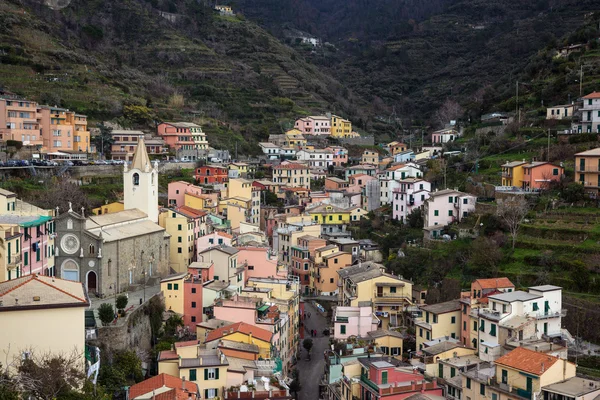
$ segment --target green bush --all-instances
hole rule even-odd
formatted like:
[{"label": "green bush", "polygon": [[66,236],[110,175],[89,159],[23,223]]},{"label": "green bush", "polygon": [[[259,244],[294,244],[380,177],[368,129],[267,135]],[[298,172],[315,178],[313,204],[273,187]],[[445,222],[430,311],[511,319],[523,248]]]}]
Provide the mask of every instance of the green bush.
[{"label": "green bush", "polygon": [[125,295],[119,295],[116,300],[116,306],[118,310],[123,310],[127,307],[128,301],[128,297]]},{"label": "green bush", "polygon": [[102,303],[98,310],[98,314],[99,318],[102,323],[103,326],[106,326],[110,324],[114,319],[114,310],[112,305],[108,303]]}]

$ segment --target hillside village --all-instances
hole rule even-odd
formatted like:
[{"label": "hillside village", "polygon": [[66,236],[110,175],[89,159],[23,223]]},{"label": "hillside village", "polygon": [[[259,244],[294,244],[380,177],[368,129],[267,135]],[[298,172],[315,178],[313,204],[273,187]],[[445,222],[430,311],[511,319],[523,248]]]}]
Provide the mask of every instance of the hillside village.
[{"label": "hillside village", "polygon": [[[594,368],[598,335],[578,325],[582,319],[565,306],[565,292],[597,293],[596,270],[564,260],[559,261],[576,272],[566,289],[554,273],[542,279],[530,280],[499,264],[497,245],[512,259],[525,251],[527,261],[546,254],[535,249],[559,249],[558,240],[530,243],[541,228],[550,233],[552,217],[562,226],[582,220],[598,196],[600,147],[583,149],[567,160],[531,159],[499,161],[493,180],[452,187],[447,178],[470,150],[459,147],[470,130],[455,121],[427,135],[429,142],[414,146],[398,141],[379,143],[352,130],[352,122],[334,114],[299,117],[293,128],[259,143],[260,157],[234,157],[226,150],[212,148],[200,125],[183,121],[158,123],[155,132],[103,127],[107,142],[95,147],[84,115],[5,94],[0,100],[1,135],[14,158],[2,164],[4,170],[53,171],[65,180],[79,171],[114,165],[122,179],[122,198],[87,209],[74,207],[68,197],[55,209],[39,208],[7,189],[0,189],[0,312],[6,376],[24,376],[23,363],[40,361],[40,352],[75,352],[70,364],[119,398],[153,398],[160,392],[169,398],[356,399],[594,398],[600,395],[599,370]],[[557,146],[590,135],[594,144],[600,131],[600,93],[593,92],[570,104],[547,107],[545,120],[567,124],[539,148]],[[435,282],[421,256],[451,251],[458,243],[473,243],[473,252],[481,246],[485,261],[469,261],[474,278],[451,288],[452,272]],[[116,384],[107,380],[107,368],[130,350],[140,364],[136,373]],[[508,129],[518,115],[497,112],[482,118],[483,129]],[[159,199],[166,166],[193,164],[185,180],[167,178],[166,197]],[[45,327],[43,341],[21,327],[32,318]],[[597,243],[572,239],[573,245],[593,254]],[[540,212],[541,200],[547,196],[558,196]],[[593,283],[582,284],[575,274],[589,277]],[[70,178],[83,188],[90,183]],[[489,262],[494,271],[483,269]]]}]

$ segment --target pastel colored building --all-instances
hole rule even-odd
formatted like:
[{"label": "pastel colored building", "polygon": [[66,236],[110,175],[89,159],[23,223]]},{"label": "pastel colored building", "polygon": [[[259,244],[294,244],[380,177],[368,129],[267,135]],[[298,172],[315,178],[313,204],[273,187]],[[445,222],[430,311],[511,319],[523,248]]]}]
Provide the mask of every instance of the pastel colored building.
[{"label": "pastel colored building", "polygon": [[402,356],[403,352],[403,345],[404,335],[398,331],[394,331],[382,329],[377,329],[367,333],[367,338],[372,340],[377,349],[381,351],[384,355],[398,356]]},{"label": "pastel colored building", "polygon": [[352,264],[352,254],[340,251],[338,247],[334,245],[329,245],[315,250],[315,254],[313,268],[311,272],[311,289],[314,295],[337,295],[338,291],[338,271]]},{"label": "pastel colored building", "polygon": [[592,92],[582,98],[583,102],[581,109],[579,110],[580,120],[578,124],[575,127],[578,133],[600,133],[600,92]]},{"label": "pastel colored building", "polygon": [[[3,358],[7,360],[21,360],[34,356],[43,357],[48,354],[56,356],[67,356],[76,355],[79,367],[83,371],[85,364],[85,311],[91,304],[86,290],[82,283],[64,280],[53,277],[32,274],[9,281],[0,282],[0,324],[2,331],[0,338],[0,346],[3,350]],[[41,335],[39,329],[23,329],[28,326],[35,320],[43,330]],[[13,366],[12,361],[4,368]]]},{"label": "pastel colored building", "polygon": [[298,119],[295,123],[295,129],[299,130],[302,134],[319,135],[331,135],[331,121],[329,117],[325,116],[309,116],[307,117]]},{"label": "pastel colored building", "polygon": [[41,111],[36,102],[17,98],[0,98],[0,138],[4,141],[11,140],[20,141],[25,145],[31,145],[40,147],[44,144],[42,134],[42,120]]},{"label": "pastel colored building", "polygon": [[358,306],[364,302],[372,302],[376,316],[381,320],[381,328],[388,329],[404,325],[403,320],[404,308],[412,303],[412,282],[386,272],[384,266],[375,262],[367,261],[338,270],[338,306]]},{"label": "pastel colored building", "polygon": [[291,246],[291,273],[299,278],[302,293],[308,294],[311,289],[310,279],[311,271],[313,271],[314,257],[316,249],[326,246],[326,240],[315,236],[307,235],[298,238],[297,245]]},{"label": "pastel colored building", "polygon": [[238,261],[246,268],[245,276],[246,280],[256,277],[274,277],[279,274],[277,254],[273,254],[270,248],[262,247],[238,247]]},{"label": "pastel colored building", "polygon": [[348,187],[349,185],[347,181],[336,177],[326,177],[325,180],[324,186],[325,190],[342,190]]},{"label": "pastel colored building", "polygon": [[87,120],[86,116],[77,114],[67,109],[56,107],[42,106],[40,110],[41,114],[41,122],[44,145],[48,153],[59,152],[92,152],[89,131],[87,131]]},{"label": "pastel colored building", "polygon": [[334,166],[341,167],[346,164],[348,163],[348,151],[346,148],[338,146],[330,146],[326,148],[326,150],[330,150],[333,152],[333,156],[332,163]]},{"label": "pastel colored building", "polygon": [[361,158],[361,164],[366,165],[378,165],[379,163],[380,157],[378,152],[370,150],[365,150],[362,155]]},{"label": "pastel colored building", "polygon": [[310,182],[311,176],[309,168],[307,165],[296,163],[291,163],[285,162],[273,167],[273,182],[278,183],[283,183],[290,187],[298,187],[310,189]]},{"label": "pastel colored building", "polygon": [[20,250],[23,236],[19,226],[15,224],[9,225],[0,225],[0,247],[0,282],[6,281],[17,278],[23,275],[22,270],[23,270],[22,261]]},{"label": "pastel colored building", "polygon": [[394,165],[385,170],[385,175],[386,179],[395,180],[400,180],[412,177],[413,178],[423,178],[423,173],[417,164],[410,162],[409,163],[401,164]]},{"label": "pastel colored building", "polygon": [[386,150],[392,155],[408,150],[408,145],[405,145],[407,144],[396,141],[395,141],[388,143],[386,146]]},{"label": "pastel colored building", "polygon": [[547,120],[554,119],[560,120],[565,119],[572,118],[575,110],[574,104],[565,104],[563,105],[558,105],[552,106],[547,108],[547,112],[546,117]]},{"label": "pastel colored building", "polygon": [[521,187],[523,180],[523,166],[528,163],[524,160],[522,161],[515,161],[509,162],[508,160],[505,164],[501,165],[502,170],[501,181],[502,186],[515,187]]},{"label": "pastel colored building", "polygon": [[258,347],[258,357],[265,359],[271,358],[271,342],[273,338],[273,333],[264,329],[258,327],[252,324],[248,324],[243,322],[238,322],[210,331],[205,339],[205,343],[208,348],[219,345],[219,341],[224,340],[239,343],[251,344]]},{"label": "pastel colored building", "polygon": [[322,234],[340,233],[346,231],[347,226],[350,222],[350,211],[346,209],[329,204],[324,204],[305,209],[306,213],[317,223],[321,224]]},{"label": "pastel colored building", "polygon": [[331,136],[337,138],[348,138],[353,136],[352,125],[350,121],[335,115],[331,115]]},{"label": "pastel colored building", "polygon": [[155,400],[161,399],[166,400],[177,400],[182,399],[193,400],[197,400],[201,399],[200,391],[196,383],[187,381],[181,378],[162,373],[156,376],[151,377],[128,388],[127,391],[127,399],[136,400],[151,399],[155,396]]},{"label": "pastel colored building", "polygon": [[432,133],[432,145],[439,144],[444,144],[455,140],[459,137],[458,131],[452,128],[445,129],[439,130]]},{"label": "pastel colored building", "polygon": [[551,182],[557,182],[561,180],[564,175],[564,168],[561,166],[546,162],[534,162],[536,161],[523,165],[523,180],[521,186],[522,189],[527,190],[533,190],[548,189]]},{"label": "pastel colored building", "polygon": [[170,236],[170,267],[177,272],[185,272],[189,264],[197,260],[196,256],[197,252],[196,243],[197,238],[205,235],[207,230],[206,223],[206,212],[183,206],[176,209],[166,209],[162,210],[159,216],[159,225],[164,228]]},{"label": "pastel colored building", "polygon": [[185,194],[190,193],[200,195],[202,194],[202,188],[194,185],[188,182],[182,181],[176,181],[168,183],[168,207],[179,207],[185,205]]},{"label": "pastel colored building", "polygon": [[[214,263],[214,281],[223,281],[234,287],[238,293],[240,292],[244,282],[244,278],[245,268],[238,261],[238,250],[232,247],[225,245],[220,245],[203,250],[199,254],[199,258],[204,262]],[[227,318],[221,318],[219,319],[231,320]]]},{"label": "pastel colored building", "polygon": [[371,307],[369,306],[355,307],[341,307],[339,306],[334,309],[333,320],[334,330],[333,335],[335,340],[346,340],[351,337],[366,337],[369,332],[377,330],[379,320],[375,316]]},{"label": "pastel colored building", "polygon": [[307,164],[311,170],[316,170],[325,171],[329,167],[333,165],[333,151],[326,149],[305,149],[299,150],[296,154],[296,158],[301,161]]},{"label": "pastel colored building", "polygon": [[360,164],[356,165],[350,166],[344,169],[345,179],[347,179],[351,176],[356,175],[362,175],[362,174],[375,177],[378,169],[376,165],[366,164]]},{"label": "pastel colored building", "polygon": [[207,185],[220,184],[226,183],[228,180],[228,167],[212,166],[204,166],[196,168],[195,173],[195,178],[198,183]]},{"label": "pastel colored building", "polygon": [[222,245],[228,246],[232,246],[232,240],[233,236],[225,232],[217,231],[212,232],[201,236],[196,240],[198,252],[201,253],[209,248]]},{"label": "pastel colored building", "polygon": [[200,126],[194,123],[184,122],[164,122],[158,125],[157,130],[158,135],[163,138],[167,146],[175,150],[178,157],[184,157],[191,160],[197,160],[200,156],[200,151],[208,150],[208,143],[205,135]]},{"label": "pastel colored building", "polygon": [[426,228],[434,226],[438,226],[442,227],[456,221],[460,222],[464,218],[470,213],[475,211],[476,197],[472,195],[450,189],[445,189],[439,191],[431,192],[428,199],[424,202],[424,225]]},{"label": "pastel colored building", "polygon": [[163,295],[165,303],[165,309],[176,313],[180,315],[184,315],[184,282],[187,276],[187,272],[185,272],[169,276],[161,280],[161,291]]},{"label": "pastel colored building", "polygon": [[197,340],[188,342],[179,342],[175,343],[172,350],[161,351],[158,356],[158,370],[159,374],[167,374],[197,385],[199,390],[201,399],[211,399],[222,398],[223,390],[227,382],[227,371],[229,364],[227,357],[218,349],[204,349],[200,347]]},{"label": "pastel colored building", "polygon": [[437,339],[444,337],[456,338],[460,337],[461,306],[459,300],[452,300],[446,302],[419,307],[423,315],[419,320],[415,321],[416,339],[416,344],[417,350],[422,350],[425,343]]},{"label": "pastel colored building", "polygon": [[371,399],[379,399],[400,400],[414,398],[415,394],[423,398],[438,398],[442,397],[443,392],[442,388],[437,385],[436,381],[431,382],[427,381],[423,375],[414,371],[411,366],[401,368],[400,361],[386,357],[377,358],[373,357],[368,358],[364,357],[357,360],[361,363],[360,388],[360,394],[359,398],[362,400]]},{"label": "pastel colored building", "polygon": [[406,178],[406,179],[398,181],[399,187],[393,190],[392,197],[392,211],[393,219],[404,222],[407,222],[407,217],[415,210],[422,208],[425,202],[429,198],[429,194],[431,190],[431,183],[418,178]]},{"label": "pastel colored building", "polygon": [[575,180],[584,186],[584,188],[587,193],[597,195],[600,191],[600,148],[589,150],[575,154]]},{"label": "pastel colored building", "polygon": [[112,160],[121,160],[128,161],[132,159],[139,141],[144,138],[144,132],[137,130],[120,130],[112,129],[111,134],[113,141],[111,148]]},{"label": "pastel colored building", "polygon": [[119,212],[124,210],[124,203],[121,199],[121,201],[111,202],[113,203],[107,203],[102,206],[92,209],[92,213],[95,215],[100,215],[112,213]]}]

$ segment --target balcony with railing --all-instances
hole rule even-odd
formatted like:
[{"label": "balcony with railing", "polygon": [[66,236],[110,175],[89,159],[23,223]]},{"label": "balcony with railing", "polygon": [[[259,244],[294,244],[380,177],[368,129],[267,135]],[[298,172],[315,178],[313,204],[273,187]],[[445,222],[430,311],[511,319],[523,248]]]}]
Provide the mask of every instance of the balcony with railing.
[{"label": "balcony with railing", "polygon": [[374,291],[373,298],[375,302],[390,302],[388,301],[399,302],[408,301],[412,300],[412,296],[410,297],[402,294],[402,293],[380,292]]},{"label": "balcony with railing", "polygon": [[531,400],[532,398],[532,392],[524,389],[513,387],[513,386],[503,382],[499,382],[496,380],[492,380],[490,386],[493,388],[505,393],[522,399],[526,399]]},{"label": "balcony with railing", "polygon": [[546,319],[553,318],[566,317],[567,313],[567,309],[562,309],[558,311],[553,311],[549,310],[545,311],[540,311],[531,315],[533,316],[537,319]]},{"label": "balcony with railing", "polygon": [[8,260],[8,266],[9,268],[13,268],[18,267],[21,263],[22,262],[21,255],[19,254],[13,254]]},{"label": "balcony with railing", "polygon": [[576,165],[576,172],[580,172],[585,173],[585,172],[594,173],[600,173],[600,165],[592,166],[594,165],[583,165],[580,164]]}]

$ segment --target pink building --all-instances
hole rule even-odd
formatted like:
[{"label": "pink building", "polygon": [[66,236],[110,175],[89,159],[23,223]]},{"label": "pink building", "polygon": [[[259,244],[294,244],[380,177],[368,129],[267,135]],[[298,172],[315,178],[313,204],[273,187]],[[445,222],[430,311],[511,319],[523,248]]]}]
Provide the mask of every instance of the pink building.
[{"label": "pink building", "polygon": [[349,185],[346,191],[350,193],[361,193],[366,186],[369,181],[374,181],[378,180],[377,177],[364,174],[355,174],[357,175],[352,175],[348,177]]},{"label": "pink building", "polygon": [[279,324],[280,320],[270,308],[268,305],[262,304],[262,299],[255,297],[245,297],[236,295],[230,299],[225,299],[221,300],[214,305],[213,310],[214,318],[221,320],[243,322],[249,325],[256,326],[273,333],[273,344],[279,340],[280,335]]},{"label": "pink building", "polygon": [[195,332],[196,324],[203,321],[203,306],[202,299],[203,287],[202,283],[204,282],[201,277],[197,277],[196,275],[189,275],[187,279],[184,282],[184,312],[183,319],[184,327],[187,327],[191,332]]},{"label": "pink building", "polygon": [[423,375],[419,373],[415,370],[410,372],[406,369],[401,368],[401,362],[393,358],[385,357],[358,358],[362,368],[360,384],[361,399],[369,399],[380,398],[388,400],[402,400],[417,394],[428,396],[443,397],[443,393],[442,388],[438,387],[436,381],[428,382]]},{"label": "pink building", "polygon": [[238,247],[238,263],[245,266],[246,272],[245,276],[247,281],[250,278],[256,277],[261,278],[265,278],[277,276],[278,270],[277,271],[278,261],[277,256],[272,254],[270,248],[260,247],[262,248],[254,247]]},{"label": "pink building", "polygon": [[403,180],[398,181],[399,187],[393,190],[392,197],[393,219],[400,221],[406,222],[407,217],[416,209],[418,209],[423,206],[425,202],[429,197],[429,193],[431,190],[431,185],[429,182],[416,178],[408,178]]},{"label": "pink building", "polygon": [[20,217],[31,219],[31,221],[19,223],[23,233],[22,253],[23,265],[22,274],[29,274],[36,273],[46,275],[54,275],[54,241],[51,237],[55,236],[54,231],[55,224],[51,217],[45,216],[36,216],[34,217]]},{"label": "pink building", "polygon": [[342,164],[347,164],[348,162],[348,151],[344,147],[336,146],[331,146],[326,148],[326,150],[330,150],[333,151],[333,165],[336,166],[342,166]]},{"label": "pink building", "polygon": [[311,116],[299,119],[295,123],[295,128],[299,130],[304,134],[319,135],[330,135],[331,131],[331,121],[329,117],[325,116]]},{"label": "pink building", "polygon": [[198,195],[202,195],[202,188],[194,185],[188,182],[182,181],[177,181],[168,183],[168,207],[179,207],[185,205],[185,194],[188,193]]},{"label": "pink building", "polygon": [[521,187],[526,190],[534,190],[547,189],[551,182],[558,182],[564,175],[564,168],[559,165],[552,164],[548,162],[537,162],[535,161],[523,166],[523,179]]},{"label": "pink building", "polygon": [[444,227],[454,222],[459,222],[470,213],[475,211],[476,203],[476,196],[450,189],[445,189],[439,191],[431,192],[429,197],[424,204],[424,228],[436,226]]},{"label": "pink building", "polygon": [[379,319],[373,314],[373,310],[371,306],[359,307],[346,307],[338,306],[335,310],[333,318],[334,328],[334,339],[339,340],[346,340],[350,337],[366,337],[368,332],[377,330],[379,323]]},{"label": "pink building", "polygon": [[231,243],[233,236],[227,233],[219,231],[214,231],[214,232],[201,236],[197,239],[196,244],[198,253],[201,253],[207,249],[218,245],[222,245],[231,246]]},{"label": "pink building", "polygon": [[188,273],[199,279],[200,279],[204,282],[210,281],[214,279],[214,262],[209,262],[197,261],[191,263],[188,267]]}]

